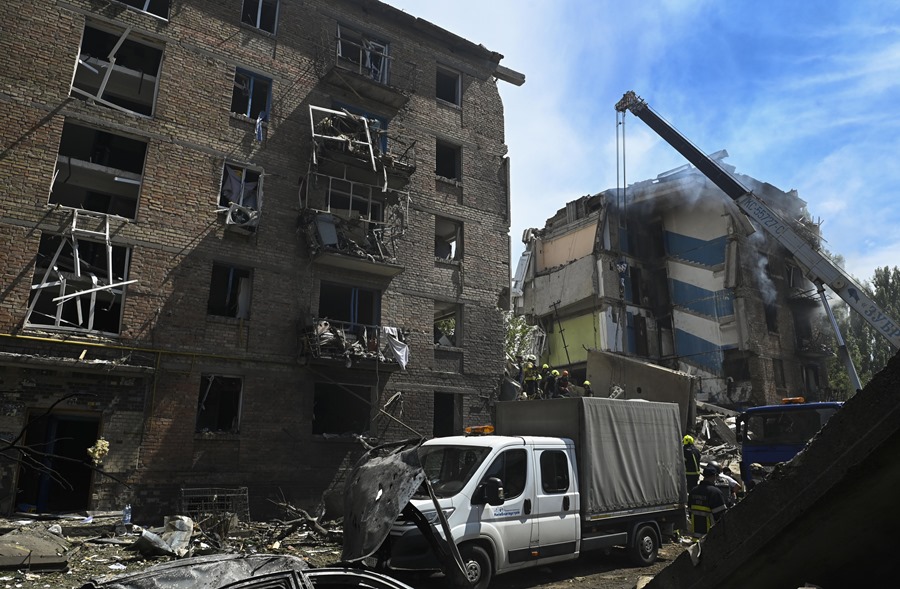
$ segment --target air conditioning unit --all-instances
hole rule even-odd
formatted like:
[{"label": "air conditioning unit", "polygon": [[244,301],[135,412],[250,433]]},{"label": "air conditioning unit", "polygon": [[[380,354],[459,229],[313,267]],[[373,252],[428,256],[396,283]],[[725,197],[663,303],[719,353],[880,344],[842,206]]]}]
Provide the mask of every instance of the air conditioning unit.
[{"label": "air conditioning unit", "polygon": [[251,208],[232,203],[229,207],[226,214],[226,224],[238,227],[256,227],[258,224],[259,212]]}]

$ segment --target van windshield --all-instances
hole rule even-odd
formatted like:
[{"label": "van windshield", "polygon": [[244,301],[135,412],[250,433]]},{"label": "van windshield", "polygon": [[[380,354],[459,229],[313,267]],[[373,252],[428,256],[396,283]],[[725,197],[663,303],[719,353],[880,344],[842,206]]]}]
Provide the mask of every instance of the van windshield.
[{"label": "van windshield", "polygon": [[[490,452],[490,447],[442,445],[428,445],[419,448],[419,456],[423,469],[435,492],[438,497],[449,497],[456,494],[466,485]],[[416,493],[417,497],[427,496],[427,492],[423,486]]]}]

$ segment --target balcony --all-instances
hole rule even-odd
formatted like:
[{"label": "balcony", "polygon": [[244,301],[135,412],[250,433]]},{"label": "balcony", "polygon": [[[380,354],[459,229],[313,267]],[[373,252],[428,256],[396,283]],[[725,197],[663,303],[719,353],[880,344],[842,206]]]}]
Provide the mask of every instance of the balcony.
[{"label": "balcony", "polygon": [[313,263],[329,267],[389,277],[397,276],[405,267],[397,263],[394,246],[402,230],[396,223],[383,223],[364,220],[357,214],[344,216],[340,214],[306,209],[301,213],[300,229],[306,236],[307,244]]},{"label": "balcony", "polygon": [[[411,174],[415,172],[416,165],[415,140],[387,131],[387,120],[355,114],[345,110],[331,109],[310,105],[310,127],[312,131],[312,164],[318,168],[323,166],[323,171],[336,170],[340,167],[349,165],[359,169],[371,169],[370,183],[385,186],[399,181],[403,184],[407,183]],[[395,182],[391,182],[389,176],[396,177]]]},{"label": "balcony", "polygon": [[362,33],[339,25],[336,37],[323,44],[320,53],[321,57],[317,66],[318,74],[322,82],[343,91],[350,90],[352,94],[377,102],[396,112],[408,102],[410,93],[414,91],[417,74],[414,64],[396,61],[390,54],[388,43],[370,38]]},{"label": "balcony", "polygon": [[358,368],[392,372],[405,369],[409,359],[409,349],[399,328],[369,325],[331,320],[326,318],[314,318],[311,325],[304,326],[301,330],[299,360],[301,364],[335,367],[342,367],[348,369]]}]

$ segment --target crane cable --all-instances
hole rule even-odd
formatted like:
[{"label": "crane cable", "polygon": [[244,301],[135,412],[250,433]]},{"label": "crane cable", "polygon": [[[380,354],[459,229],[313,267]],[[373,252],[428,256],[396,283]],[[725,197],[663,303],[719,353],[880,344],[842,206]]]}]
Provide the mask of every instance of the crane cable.
[{"label": "crane cable", "polygon": [[[618,221],[617,244],[610,243],[611,249],[618,254],[615,269],[620,282],[620,296],[621,304],[616,310],[617,318],[614,342],[618,342],[621,334],[622,340],[622,353],[625,353],[627,326],[623,324],[628,320],[624,298],[624,278],[619,268],[619,262],[623,255],[620,236],[623,228],[627,231],[627,181],[625,119],[625,112],[616,112],[616,210]],[[620,367],[623,372],[620,376],[620,385],[624,380],[624,367]],[[613,383],[611,374],[610,387]]]}]

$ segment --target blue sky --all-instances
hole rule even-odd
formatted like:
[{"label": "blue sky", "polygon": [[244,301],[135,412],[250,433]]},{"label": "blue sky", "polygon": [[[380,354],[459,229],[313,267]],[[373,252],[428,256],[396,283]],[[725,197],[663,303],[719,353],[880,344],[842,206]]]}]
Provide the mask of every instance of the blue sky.
[{"label": "blue sky", "polygon": [[[524,87],[499,83],[505,107],[506,138],[512,161],[512,227],[513,269],[523,247],[519,238],[526,227],[539,227],[569,200],[616,186],[616,140],[614,103],[632,89],[695,144],[708,153],[727,148],[736,170],[786,190],[797,189],[814,219],[821,219],[826,248],[845,257],[848,272],[867,281],[877,266],[900,266],[900,3],[867,1],[755,1],[669,0],[614,2],[603,0],[388,0],[389,4],[505,55],[502,64],[527,75]],[[626,125],[628,183],[643,180],[687,162],[639,120],[629,114]]]}]

